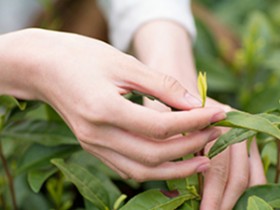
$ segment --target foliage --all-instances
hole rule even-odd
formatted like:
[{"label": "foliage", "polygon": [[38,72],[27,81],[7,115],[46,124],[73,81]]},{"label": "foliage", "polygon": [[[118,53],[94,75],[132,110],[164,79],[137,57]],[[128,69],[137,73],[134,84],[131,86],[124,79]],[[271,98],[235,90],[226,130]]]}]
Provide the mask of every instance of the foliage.
[{"label": "foliage", "polygon": [[[199,209],[199,179],[197,175],[182,179],[157,182],[138,183],[123,180],[98,160],[81,149],[73,134],[51,107],[39,102],[20,102],[11,96],[0,96],[0,150],[1,158],[0,179],[0,209],[54,209],[58,210],[77,209],[91,210],[122,209],[132,209],[195,210]],[[280,125],[280,87],[279,83],[280,75],[280,41],[279,37],[280,29],[280,2],[273,0],[263,1],[257,0],[216,1],[200,0],[200,5],[206,5],[217,18],[213,21],[220,21],[232,30],[227,29],[236,39],[222,39],[227,37],[222,30],[213,31],[206,21],[198,15],[196,20],[198,35],[194,48],[197,69],[203,69],[207,74],[208,89],[206,83],[206,76],[199,78],[203,101],[208,90],[208,95],[240,110],[228,113],[227,118],[210,126],[225,126],[233,128],[218,139],[207,155],[211,158],[219,153],[232,144],[248,139],[257,138],[259,148],[261,152],[265,170],[269,183],[262,186],[257,186],[247,189],[235,206],[234,210],[271,209],[280,209],[279,190],[280,192],[279,177],[280,157],[279,153]],[[126,96],[131,100],[139,102],[139,97],[134,94]]]}]

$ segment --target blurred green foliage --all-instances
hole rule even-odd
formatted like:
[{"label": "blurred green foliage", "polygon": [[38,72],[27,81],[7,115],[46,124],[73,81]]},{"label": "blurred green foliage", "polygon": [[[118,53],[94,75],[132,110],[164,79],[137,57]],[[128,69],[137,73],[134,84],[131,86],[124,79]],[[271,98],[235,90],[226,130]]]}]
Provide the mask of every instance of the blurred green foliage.
[{"label": "blurred green foliage", "polygon": [[[47,105],[36,102],[28,102],[26,107],[12,98],[0,97],[0,141],[2,158],[0,166],[7,162],[12,177],[8,177],[4,167],[0,167],[0,209],[13,209],[12,198],[10,191],[9,178],[13,179],[18,209],[26,210],[33,209],[54,209],[58,210],[77,209],[92,210],[111,209],[115,206],[125,209],[155,209],[159,202],[162,208],[167,210],[173,208],[194,210],[199,208],[199,196],[195,188],[197,184],[197,177],[166,182],[148,182],[140,184],[132,181],[125,181],[98,160],[82,150],[73,135],[57,114]],[[280,86],[280,0],[234,0],[196,0],[212,14],[214,22],[221,23],[225,30],[216,30],[204,20],[196,17],[197,37],[194,47],[195,58],[197,69],[207,72],[209,95],[218,100],[241,110],[252,113],[259,113],[279,106]],[[280,189],[279,185],[270,184],[262,187],[255,187],[247,190],[236,206],[236,210],[252,209],[256,205],[262,205],[269,209],[270,207],[279,208],[279,199],[274,195],[279,195]],[[259,145],[267,178],[270,183],[274,182],[278,155],[277,143],[267,136],[259,135]],[[122,207],[117,199],[122,197],[123,192],[130,198],[137,195]],[[169,198],[165,192],[168,188],[180,196]],[[235,39],[226,36],[231,33]],[[232,44],[233,48],[228,48],[228,43]],[[150,200],[155,196],[157,200]],[[24,112],[18,109],[25,108]],[[139,97],[134,101],[140,101]]]}]

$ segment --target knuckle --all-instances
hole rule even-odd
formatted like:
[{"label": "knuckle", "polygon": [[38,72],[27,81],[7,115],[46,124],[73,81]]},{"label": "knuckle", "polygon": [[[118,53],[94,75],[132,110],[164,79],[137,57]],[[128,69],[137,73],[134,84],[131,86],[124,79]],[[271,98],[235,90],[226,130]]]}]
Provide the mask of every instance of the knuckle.
[{"label": "knuckle", "polygon": [[98,100],[89,100],[82,103],[80,104],[84,104],[80,107],[77,108],[81,111],[79,113],[81,117],[84,121],[96,124],[99,124],[107,122],[109,118],[109,113],[112,107],[110,103],[102,103],[103,100],[103,102],[107,100],[106,98],[101,98],[104,96],[100,96],[99,103],[94,102]]},{"label": "knuckle", "polygon": [[249,180],[248,176],[244,175],[238,175],[235,179],[234,181],[237,183],[233,185],[236,186],[238,186],[239,190],[243,191],[247,188],[249,181]]},{"label": "knuckle", "polygon": [[157,139],[164,139],[168,138],[170,134],[170,130],[169,126],[165,123],[157,123],[152,129],[152,136]]},{"label": "knuckle", "polygon": [[190,130],[192,131],[203,128],[204,126],[205,128],[205,123],[201,120],[193,120],[191,123],[191,129]]},{"label": "knuckle", "polygon": [[160,156],[157,152],[153,151],[152,153],[145,154],[143,158],[143,164],[149,166],[156,166],[160,164],[162,162]]},{"label": "knuckle", "polygon": [[148,168],[142,165],[139,165],[141,166],[136,167],[131,170],[128,170],[125,172],[126,176],[130,178],[131,179],[135,180],[137,182],[142,182],[150,180],[152,178],[151,175],[151,170]]},{"label": "knuckle", "polygon": [[137,173],[134,173],[130,174],[130,176],[129,177],[137,182],[143,182],[148,180],[148,178],[147,173],[143,170],[138,170]]},{"label": "knuckle", "polygon": [[106,112],[103,108],[97,107],[92,107],[87,109],[88,110],[85,117],[87,121],[91,122],[95,124],[100,124],[107,121],[107,117],[108,117]]},{"label": "knuckle", "polygon": [[85,125],[84,123],[77,123],[77,126],[74,127],[73,131],[77,139],[82,143],[87,144],[91,141],[95,140],[97,136],[96,135],[94,127],[92,126]]},{"label": "knuckle", "polygon": [[179,82],[174,78],[170,76],[166,75],[162,75],[162,79],[163,85],[164,88],[170,91],[173,91],[181,88],[181,86]]},{"label": "knuckle", "polygon": [[227,182],[228,175],[227,170],[225,167],[217,166],[213,166],[211,170],[212,170],[216,177],[217,178],[218,178],[221,183],[224,184]]}]

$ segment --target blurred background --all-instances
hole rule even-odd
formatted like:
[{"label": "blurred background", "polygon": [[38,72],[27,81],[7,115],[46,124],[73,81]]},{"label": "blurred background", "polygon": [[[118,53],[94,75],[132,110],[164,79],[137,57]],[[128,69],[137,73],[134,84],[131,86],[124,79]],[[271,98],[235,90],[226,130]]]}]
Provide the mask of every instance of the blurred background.
[{"label": "blurred background", "polygon": [[[280,0],[193,0],[192,7],[197,29],[197,36],[194,46],[194,54],[197,70],[207,72],[209,90],[208,95],[222,102],[244,111],[252,113],[259,113],[279,106],[280,88]],[[79,146],[72,142],[74,138],[68,129],[61,122],[51,108],[41,104],[24,118],[19,127],[15,124],[7,129],[0,130],[0,134],[6,159],[15,178],[15,188],[20,209],[50,209],[53,205],[55,209],[78,209],[83,198],[72,185],[66,184],[60,173],[50,165],[49,160],[55,157],[66,157],[83,166],[109,182],[109,178],[131,197],[140,192],[158,185],[162,186],[161,182],[148,182],[141,185],[129,181],[124,183],[111,171],[93,157],[80,150]],[[106,21],[95,0],[0,0],[0,34],[26,27],[35,27],[76,33],[99,39],[108,42],[108,31]],[[275,177],[275,168],[279,161],[276,141],[259,141],[260,148],[265,169],[269,182],[279,182]],[[11,209],[9,191],[9,186],[4,169],[0,166],[0,209]],[[27,177],[33,186],[36,176],[41,177],[39,186],[34,189],[41,192],[37,194],[31,191],[26,182]],[[52,142],[54,137],[57,142],[60,136],[62,144],[40,144],[40,138],[44,138],[46,142]],[[27,139],[29,143],[19,143],[14,141]],[[64,143],[70,141],[71,146]],[[34,125],[37,130],[35,136]],[[29,203],[25,202],[28,197]],[[73,154],[74,150],[79,152]]]}]

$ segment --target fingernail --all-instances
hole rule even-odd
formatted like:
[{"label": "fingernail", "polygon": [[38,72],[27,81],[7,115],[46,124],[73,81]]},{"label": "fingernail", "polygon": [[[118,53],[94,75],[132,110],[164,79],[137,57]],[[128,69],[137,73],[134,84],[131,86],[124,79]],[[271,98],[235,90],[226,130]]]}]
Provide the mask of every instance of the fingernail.
[{"label": "fingernail", "polygon": [[216,130],[211,133],[213,134],[210,134],[208,141],[209,139],[209,141],[217,139],[221,134],[221,131],[220,130]]},{"label": "fingernail", "polygon": [[202,106],[202,102],[200,100],[189,93],[186,93],[185,98],[187,99],[187,103],[192,107],[200,107]]},{"label": "fingernail", "polygon": [[212,122],[210,123],[212,123],[222,120],[226,118],[226,113],[224,112],[221,112],[217,113],[213,116],[212,117],[210,121]]},{"label": "fingernail", "polygon": [[210,163],[208,162],[209,163],[204,163],[198,166],[196,170],[197,173],[203,172],[207,171],[210,167]]}]

